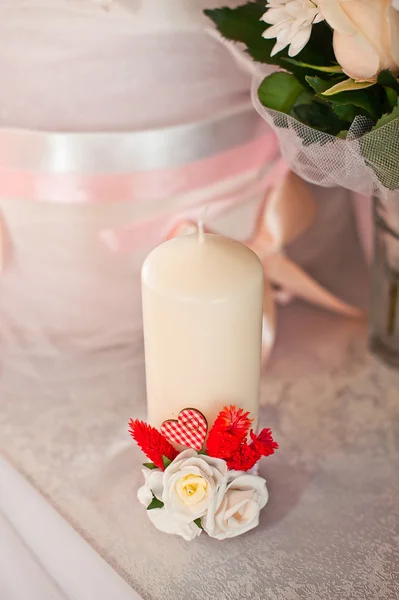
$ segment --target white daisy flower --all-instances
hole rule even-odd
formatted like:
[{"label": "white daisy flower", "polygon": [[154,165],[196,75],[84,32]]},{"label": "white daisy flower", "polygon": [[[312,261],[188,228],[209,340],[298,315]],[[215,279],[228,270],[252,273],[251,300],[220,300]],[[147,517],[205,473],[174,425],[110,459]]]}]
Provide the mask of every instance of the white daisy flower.
[{"label": "white daisy flower", "polygon": [[271,25],[263,34],[263,38],[270,39],[276,38],[276,43],[271,53],[272,57],[289,45],[289,56],[292,57],[298,54],[306,45],[310,38],[313,24],[323,21],[323,17],[318,6],[318,2],[310,0],[269,0],[266,6],[267,10],[261,19]]}]

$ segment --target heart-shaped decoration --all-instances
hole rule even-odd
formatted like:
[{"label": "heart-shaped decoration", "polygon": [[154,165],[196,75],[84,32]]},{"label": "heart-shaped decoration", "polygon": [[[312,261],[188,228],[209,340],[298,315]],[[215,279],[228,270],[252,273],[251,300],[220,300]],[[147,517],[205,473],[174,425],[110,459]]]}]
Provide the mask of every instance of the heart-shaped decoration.
[{"label": "heart-shaped decoration", "polygon": [[164,437],[170,441],[189,448],[192,448],[198,451],[202,449],[206,436],[208,427],[207,421],[203,414],[195,409],[188,408],[182,410],[179,414],[177,420],[169,420],[164,422],[161,427],[161,432]]}]

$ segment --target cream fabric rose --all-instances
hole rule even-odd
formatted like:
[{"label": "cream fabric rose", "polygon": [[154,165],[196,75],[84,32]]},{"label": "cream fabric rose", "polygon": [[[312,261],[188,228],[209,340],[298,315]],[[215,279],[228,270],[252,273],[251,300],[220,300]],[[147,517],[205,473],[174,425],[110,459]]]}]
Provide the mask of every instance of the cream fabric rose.
[{"label": "cream fabric rose", "polygon": [[392,0],[319,0],[319,6],[325,19],[334,30],[334,50],[337,61],[348,76],[358,80],[374,79],[380,70],[389,69],[395,73],[399,73],[399,13],[394,7]]},{"label": "cream fabric rose", "polygon": [[221,486],[213,499],[206,516],[202,520],[203,527],[210,537],[221,540],[238,536],[256,527],[259,523],[260,510],[265,506],[268,500],[268,493],[265,480],[255,475],[231,471],[225,483]]},{"label": "cream fabric rose", "polygon": [[[177,515],[171,515],[164,507],[152,509],[147,511],[147,515],[152,523],[159,531],[170,534],[182,536],[186,541],[191,541],[202,533],[201,529],[193,522],[189,523],[179,519]],[[141,504],[147,508],[152,502],[154,497],[162,502],[163,486],[163,472],[159,469],[150,471],[144,468],[143,473],[145,479],[145,483],[138,491],[138,498]]]},{"label": "cream fabric rose", "polygon": [[198,455],[195,450],[185,450],[167,467],[163,475],[163,490],[162,501],[170,514],[180,516],[178,517],[188,523],[202,517],[206,512],[213,498],[218,487],[225,481],[227,474],[227,466],[225,461],[203,455]]},{"label": "cream fabric rose", "polygon": [[163,472],[159,469],[152,470],[144,469],[145,483],[138,491],[138,500],[147,508],[152,502],[154,497],[165,505],[161,508],[150,509],[147,513],[154,526],[163,532],[182,536],[185,540],[192,540],[201,533],[201,529],[194,523],[195,520],[204,516],[217,491],[227,481],[227,465],[223,460],[200,455],[194,450],[185,450]]}]

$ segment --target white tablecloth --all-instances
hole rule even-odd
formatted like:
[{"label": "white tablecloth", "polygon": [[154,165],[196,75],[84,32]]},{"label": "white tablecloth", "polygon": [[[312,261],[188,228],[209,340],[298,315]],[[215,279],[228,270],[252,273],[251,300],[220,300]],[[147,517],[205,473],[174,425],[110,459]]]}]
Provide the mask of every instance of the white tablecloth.
[{"label": "white tablecloth", "polygon": [[0,598],[7,600],[66,600],[66,596],[62,592],[29,549],[3,514],[0,512]]},{"label": "white tablecloth", "polygon": [[142,600],[125,582],[74,530],[34,488],[0,455],[0,600]]}]

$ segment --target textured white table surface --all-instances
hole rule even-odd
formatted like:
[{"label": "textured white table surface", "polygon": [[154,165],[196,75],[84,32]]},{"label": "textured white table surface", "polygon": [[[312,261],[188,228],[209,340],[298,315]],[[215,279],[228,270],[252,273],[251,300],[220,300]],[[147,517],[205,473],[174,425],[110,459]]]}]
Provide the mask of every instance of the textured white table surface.
[{"label": "textured white table surface", "polygon": [[[279,310],[278,342],[262,382],[262,423],[272,428],[281,450],[262,464],[261,472],[267,479],[271,497],[258,529],[242,537],[222,543],[202,537],[190,544],[154,531],[134,496],[142,478],[139,467],[142,457],[128,438],[127,423],[130,417],[145,417],[145,394],[141,352],[126,354],[120,350],[88,357],[73,365],[63,358],[55,364],[33,363],[31,372],[13,369],[4,357],[0,382],[0,449],[34,484],[100,554],[147,600],[214,600],[311,600],[391,600],[398,597],[399,583],[399,374],[385,368],[367,355],[365,324],[339,318],[298,302]],[[103,376],[92,378],[90,364],[101,365]]]}]

